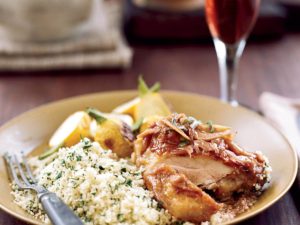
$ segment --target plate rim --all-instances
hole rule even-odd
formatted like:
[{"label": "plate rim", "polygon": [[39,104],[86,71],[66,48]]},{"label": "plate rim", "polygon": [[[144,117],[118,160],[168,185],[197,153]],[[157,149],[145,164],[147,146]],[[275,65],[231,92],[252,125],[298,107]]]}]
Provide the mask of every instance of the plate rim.
[{"label": "plate rim", "polygon": [[[279,200],[289,191],[295,180],[297,175],[298,166],[297,154],[296,150],[285,135],[273,124],[264,117],[253,110],[240,105],[238,107],[246,111],[251,112],[255,116],[262,120],[273,128],[281,136],[288,146],[293,156],[294,166],[292,177],[285,189],[277,196],[259,209],[249,214],[243,215],[244,213],[239,217],[227,222],[221,224],[225,225],[230,224],[235,224],[245,220],[251,218],[260,213],[261,213],[274,204]],[[70,101],[80,98],[85,98],[96,97],[97,95],[114,94],[120,93],[137,94],[137,91],[133,89],[127,89],[123,90],[116,90],[99,92],[95,92],[78,95],[73,96],[56,100],[41,104],[26,111],[22,112],[16,116],[10,119],[4,123],[0,126],[0,132],[2,132],[8,127],[12,124],[16,122],[32,112],[44,108],[48,107],[52,105],[59,104]],[[199,97],[208,99],[212,101],[226,105],[232,107],[230,104],[223,102],[217,98],[210,96],[200,94],[193,92],[179,91],[165,89],[159,92],[163,95],[173,94],[178,95],[189,95],[195,97]],[[41,222],[37,222],[37,221],[27,217],[25,217],[7,208],[0,203],[0,209],[16,218],[28,223],[33,224],[44,224]],[[1,158],[3,159],[2,155],[0,155]]]}]

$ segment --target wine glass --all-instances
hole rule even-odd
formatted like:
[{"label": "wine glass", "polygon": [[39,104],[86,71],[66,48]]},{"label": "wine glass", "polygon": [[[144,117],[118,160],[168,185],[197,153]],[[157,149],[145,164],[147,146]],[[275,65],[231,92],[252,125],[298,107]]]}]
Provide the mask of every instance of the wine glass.
[{"label": "wine glass", "polygon": [[237,79],[237,67],[246,43],[246,39],[252,28],[256,20],[260,4],[260,0],[206,0],[205,7],[207,24],[212,35],[217,55],[219,67],[221,92],[221,99],[224,101],[229,103],[234,106],[239,105],[236,99]]}]

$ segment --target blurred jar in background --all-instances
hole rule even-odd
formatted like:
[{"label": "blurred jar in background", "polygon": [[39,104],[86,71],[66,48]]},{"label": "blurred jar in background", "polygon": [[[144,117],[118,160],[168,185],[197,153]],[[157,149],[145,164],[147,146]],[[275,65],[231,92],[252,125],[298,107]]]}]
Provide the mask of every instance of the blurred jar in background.
[{"label": "blurred jar in background", "polygon": [[73,35],[81,29],[91,16],[92,9],[95,1],[102,1],[100,0],[0,0],[0,26],[2,35],[5,35],[14,40],[21,41],[53,41],[67,38]]}]

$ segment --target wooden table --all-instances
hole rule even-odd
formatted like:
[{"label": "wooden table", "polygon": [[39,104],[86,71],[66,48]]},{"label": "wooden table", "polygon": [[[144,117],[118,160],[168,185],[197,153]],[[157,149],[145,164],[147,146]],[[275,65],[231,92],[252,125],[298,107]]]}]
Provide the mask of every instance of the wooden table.
[{"label": "wooden table", "polygon": [[[214,96],[219,96],[218,75],[216,56],[212,44],[180,44],[182,45],[159,46],[155,45],[149,46],[140,45],[134,47],[135,54],[132,67],[125,71],[110,70],[106,71],[93,70],[85,71],[32,72],[9,73],[5,72],[0,72],[0,125],[17,115],[44,103],[80,94],[120,89],[135,89],[138,75],[143,74],[147,82],[152,83],[160,80],[163,89],[169,89],[192,92]],[[281,40],[267,43],[249,43],[244,54],[240,65],[239,100],[254,109],[258,109],[258,97],[264,91],[269,91],[289,97],[300,97],[300,34],[290,34]],[[262,213],[242,224],[268,224],[277,225],[284,224],[288,225],[300,224],[299,210],[294,202],[300,202],[300,198],[296,199],[295,190],[287,194],[274,205]],[[23,223],[0,210],[0,224],[11,225],[18,225]]]}]

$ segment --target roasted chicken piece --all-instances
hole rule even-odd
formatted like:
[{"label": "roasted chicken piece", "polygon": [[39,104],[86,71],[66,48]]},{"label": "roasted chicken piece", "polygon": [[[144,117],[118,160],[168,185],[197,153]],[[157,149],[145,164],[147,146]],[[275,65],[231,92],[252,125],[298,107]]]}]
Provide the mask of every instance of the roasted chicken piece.
[{"label": "roasted chicken piece", "polygon": [[[145,168],[144,178],[148,184],[147,186],[153,190],[153,185],[149,184],[152,180],[147,177],[149,173],[148,170],[152,171],[163,166],[168,166],[187,178],[191,182],[214,197],[218,201],[228,201],[235,193],[260,193],[270,180],[270,167],[265,157],[261,153],[257,153],[246,152],[233,142],[233,133],[230,128],[211,124],[203,124],[195,119],[182,114],[173,114],[156,122],[137,137],[135,144],[135,150],[132,156],[135,163],[139,166],[143,165]],[[154,190],[156,198],[160,201],[162,197]],[[166,208],[172,213],[171,207],[167,203]],[[168,183],[167,180],[172,178],[164,177],[164,183]],[[190,204],[186,204],[187,210]],[[191,220],[185,218],[190,221],[194,221],[191,216]]]},{"label": "roasted chicken piece", "polygon": [[192,222],[196,222],[209,220],[211,215],[215,213],[220,208],[220,204],[216,203],[214,199],[213,199],[207,194],[190,181],[186,176],[178,172],[170,166],[161,164],[163,165],[154,167],[153,169],[148,168],[144,174],[144,178],[147,188],[153,191],[156,197],[171,214],[177,218],[183,220],[187,220]]}]

